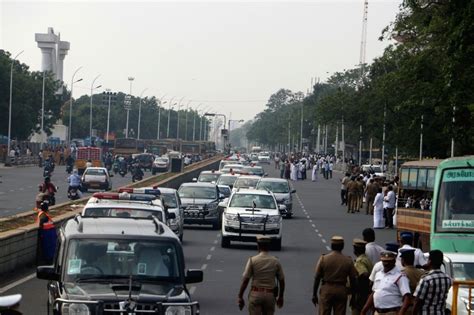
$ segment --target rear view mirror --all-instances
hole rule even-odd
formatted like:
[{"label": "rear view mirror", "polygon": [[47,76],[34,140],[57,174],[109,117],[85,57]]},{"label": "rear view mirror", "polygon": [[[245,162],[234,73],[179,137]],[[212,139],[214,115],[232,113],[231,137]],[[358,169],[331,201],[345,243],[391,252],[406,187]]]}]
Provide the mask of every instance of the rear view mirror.
[{"label": "rear view mirror", "polygon": [[286,209],[287,209],[285,205],[281,204],[279,204],[278,207],[279,211],[282,212],[286,211]]},{"label": "rear view mirror", "polygon": [[187,270],[185,279],[186,283],[198,283],[203,281],[203,271],[201,270],[193,269],[189,269],[191,270]]},{"label": "rear view mirror", "polygon": [[36,274],[38,279],[49,280],[55,281],[59,281],[60,280],[60,276],[59,275],[55,270],[54,266],[50,265],[52,266],[38,266],[37,269]]},{"label": "rear view mirror", "polygon": [[193,182],[197,182],[197,178],[193,178],[192,180]]},{"label": "rear view mirror", "polygon": [[292,191],[291,189],[291,192],[292,194],[297,192],[296,191],[294,188]]},{"label": "rear view mirror", "polygon": [[227,206],[227,202],[223,201],[221,202],[217,205],[221,208],[226,208]]}]

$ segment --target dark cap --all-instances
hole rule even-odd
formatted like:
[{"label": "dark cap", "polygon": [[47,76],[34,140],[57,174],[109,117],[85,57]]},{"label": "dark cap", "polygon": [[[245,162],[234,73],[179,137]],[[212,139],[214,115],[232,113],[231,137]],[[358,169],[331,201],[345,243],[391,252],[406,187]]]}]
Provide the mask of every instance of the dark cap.
[{"label": "dark cap", "polygon": [[405,257],[409,257],[410,255],[414,255],[415,249],[403,248],[405,249],[400,249],[400,257],[405,258]]},{"label": "dark cap", "polygon": [[344,242],[344,238],[342,236],[334,235],[331,239],[331,243],[334,244],[343,244]]},{"label": "dark cap", "polygon": [[385,249],[388,251],[393,252],[397,252],[399,248],[399,244],[397,243],[386,243],[385,245]]},{"label": "dark cap", "polygon": [[257,243],[269,243],[271,242],[271,238],[265,235],[257,235],[256,237]]},{"label": "dark cap", "polygon": [[353,240],[353,246],[356,247],[366,247],[364,246],[368,243],[367,242],[361,239],[356,238],[354,239]]},{"label": "dark cap", "polygon": [[383,251],[382,253],[381,251],[380,260],[383,261],[388,261],[395,260],[397,255],[397,254],[391,251]]},{"label": "dark cap", "polygon": [[413,233],[411,232],[401,232],[400,234],[400,238],[406,241],[410,241],[413,240]]}]

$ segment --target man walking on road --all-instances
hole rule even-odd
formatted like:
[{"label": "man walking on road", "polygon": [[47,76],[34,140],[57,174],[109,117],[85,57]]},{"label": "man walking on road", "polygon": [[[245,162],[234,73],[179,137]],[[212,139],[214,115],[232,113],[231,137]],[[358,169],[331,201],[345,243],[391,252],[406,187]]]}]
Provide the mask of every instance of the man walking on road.
[{"label": "man walking on road", "polygon": [[379,245],[375,243],[375,231],[371,228],[367,228],[362,231],[363,239],[363,240],[367,242],[365,249],[366,249],[366,254],[373,264],[377,263],[380,259],[380,255],[384,250],[384,248]]},{"label": "man walking on road", "polygon": [[357,257],[354,263],[357,273],[356,289],[351,299],[351,303],[352,315],[359,315],[367,300],[367,299],[371,292],[370,289],[370,284],[369,277],[373,267],[372,263],[365,253],[366,242],[362,240],[358,239],[353,240],[354,255]]},{"label": "man walking on road", "polygon": [[394,228],[393,219],[393,212],[396,206],[396,198],[395,194],[393,190],[393,186],[389,185],[387,189],[388,191],[386,197],[384,198],[384,202],[385,200],[387,204],[385,211],[385,228],[393,229]]},{"label": "man walking on road", "polygon": [[[345,315],[348,295],[346,287],[347,279],[350,279],[351,292],[354,292],[356,276],[357,272],[352,261],[351,257],[342,255],[342,251],[344,247],[344,239],[340,236],[333,236],[331,240],[331,247],[332,251],[328,254],[321,256],[317,264],[313,288],[313,296],[312,301],[315,306],[319,303],[319,315],[329,315],[333,313],[335,315]],[[318,290],[321,281],[322,283],[318,299]]]},{"label": "man walking on road", "polygon": [[[249,306],[248,304],[249,315],[272,315],[275,311],[275,301],[279,308],[283,307],[283,300],[285,285],[284,274],[280,262],[276,257],[269,255],[268,250],[271,243],[271,238],[263,235],[257,235],[257,242],[259,254],[248,259],[245,269],[238,296],[238,304],[241,311],[245,304],[243,296],[251,278],[252,279],[251,288],[249,295]],[[278,287],[276,284],[276,279],[278,282]]]},{"label": "man walking on road", "polygon": [[366,194],[366,214],[368,214],[373,215],[374,211],[374,207],[373,204],[378,191],[377,187],[373,178],[371,178],[368,183],[365,190]]}]

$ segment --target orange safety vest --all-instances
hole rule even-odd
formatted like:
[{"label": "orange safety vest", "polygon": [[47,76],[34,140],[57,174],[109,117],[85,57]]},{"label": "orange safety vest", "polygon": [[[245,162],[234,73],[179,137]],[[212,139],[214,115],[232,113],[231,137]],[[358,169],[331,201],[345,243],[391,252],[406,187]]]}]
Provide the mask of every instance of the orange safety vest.
[{"label": "orange safety vest", "polygon": [[47,216],[48,220],[45,224],[44,222],[42,229],[45,230],[54,229],[54,223],[50,215],[46,212],[41,210],[41,211],[38,212],[37,218],[36,222],[39,224],[41,215],[44,214]]}]

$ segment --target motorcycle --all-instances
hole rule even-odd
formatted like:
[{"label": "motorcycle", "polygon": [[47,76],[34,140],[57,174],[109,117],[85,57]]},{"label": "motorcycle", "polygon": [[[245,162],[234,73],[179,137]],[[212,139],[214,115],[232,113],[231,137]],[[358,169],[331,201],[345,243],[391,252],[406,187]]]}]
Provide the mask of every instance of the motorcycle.
[{"label": "motorcycle", "polygon": [[80,199],[80,191],[79,187],[71,187],[68,192],[68,198],[71,200],[75,200]]},{"label": "motorcycle", "polygon": [[73,165],[69,164],[66,166],[66,172],[69,174],[71,174],[73,170]]},{"label": "motorcycle", "polygon": [[16,310],[16,309],[20,302],[22,298],[22,294],[14,294],[16,295],[12,295],[4,296],[0,297],[0,314],[9,314],[13,315],[16,314],[20,314],[22,313]]},{"label": "motorcycle", "polygon": [[119,174],[123,177],[127,174],[127,170],[123,168],[122,167],[119,171]]},{"label": "motorcycle", "polygon": [[134,166],[132,169],[132,182],[139,181],[141,181],[143,178],[144,174],[142,170],[138,166]]}]

